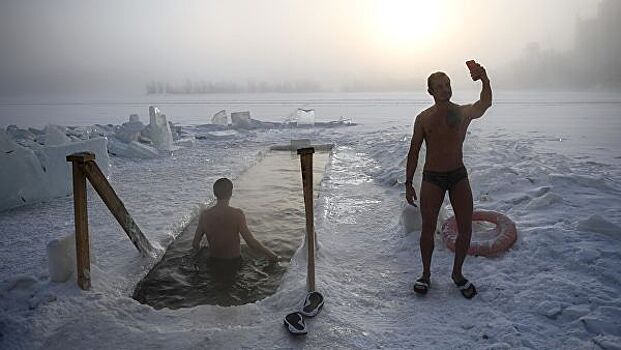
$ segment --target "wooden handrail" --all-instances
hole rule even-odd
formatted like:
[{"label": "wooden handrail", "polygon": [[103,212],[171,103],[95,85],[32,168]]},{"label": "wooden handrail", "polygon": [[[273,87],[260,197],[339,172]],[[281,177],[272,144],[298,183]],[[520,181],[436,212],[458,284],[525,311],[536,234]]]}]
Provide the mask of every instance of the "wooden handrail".
[{"label": "wooden handrail", "polygon": [[138,251],[147,256],[152,256],[154,248],[132,218],[95,161],[95,155],[90,152],[81,152],[69,155],[66,159],[73,164],[73,182],[76,240],[76,251],[78,284],[82,290],[90,289],[90,260],[88,232],[88,221],[86,187],[86,178],[88,180],[122,227]]},{"label": "wooden handrail", "polygon": [[308,291],[316,291],[315,276],[315,253],[316,241],[314,227],[313,191],[313,154],[316,150],[312,147],[307,148],[301,148],[297,150],[298,155],[300,155],[301,169],[303,186],[306,222],[307,262],[308,260],[307,271],[307,287]]}]

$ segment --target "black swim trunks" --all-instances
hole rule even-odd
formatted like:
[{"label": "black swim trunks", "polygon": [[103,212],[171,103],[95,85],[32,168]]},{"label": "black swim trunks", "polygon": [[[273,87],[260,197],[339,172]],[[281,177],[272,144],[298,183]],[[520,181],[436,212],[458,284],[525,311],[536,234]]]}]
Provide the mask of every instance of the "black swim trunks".
[{"label": "black swim trunks", "polygon": [[463,166],[452,171],[444,172],[429,171],[425,170],[423,172],[423,180],[436,185],[444,191],[449,190],[456,184],[461,180],[468,177],[467,169]]}]

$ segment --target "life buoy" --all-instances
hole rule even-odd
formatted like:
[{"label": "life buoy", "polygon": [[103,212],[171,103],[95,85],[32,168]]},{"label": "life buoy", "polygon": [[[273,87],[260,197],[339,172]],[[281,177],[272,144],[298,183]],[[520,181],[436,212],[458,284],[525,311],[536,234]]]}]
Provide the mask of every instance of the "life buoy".
[{"label": "life buoy", "polygon": [[[472,216],[472,221],[485,221],[493,223],[496,225],[493,236],[490,238],[480,240],[472,239],[467,253],[470,255],[475,255],[490,256],[495,255],[506,250],[514,244],[517,239],[517,230],[514,222],[506,216],[500,213],[494,211],[474,210]],[[455,243],[458,233],[457,224],[455,216],[451,216],[442,224],[442,230],[443,240],[445,244],[451,251],[455,251]]]}]

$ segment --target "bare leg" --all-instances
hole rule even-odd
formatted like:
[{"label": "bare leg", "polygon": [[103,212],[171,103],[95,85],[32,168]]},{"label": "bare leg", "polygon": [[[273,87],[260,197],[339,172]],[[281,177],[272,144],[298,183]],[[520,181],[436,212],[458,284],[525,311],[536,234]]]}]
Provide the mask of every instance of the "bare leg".
[{"label": "bare leg", "polygon": [[434,248],[434,236],[436,228],[439,211],[444,199],[445,191],[433,184],[422,180],[421,189],[420,200],[422,223],[422,227],[420,239],[420,244],[421,256],[423,267],[423,272],[422,277],[428,281],[431,273],[430,269],[432,256]]},{"label": "bare leg", "polygon": [[462,267],[470,244],[472,231],[472,222],[473,202],[471,189],[468,179],[464,178],[452,187],[449,191],[450,200],[455,214],[458,230],[458,234],[455,245],[455,256],[452,274],[452,278],[456,282],[463,280]]}]

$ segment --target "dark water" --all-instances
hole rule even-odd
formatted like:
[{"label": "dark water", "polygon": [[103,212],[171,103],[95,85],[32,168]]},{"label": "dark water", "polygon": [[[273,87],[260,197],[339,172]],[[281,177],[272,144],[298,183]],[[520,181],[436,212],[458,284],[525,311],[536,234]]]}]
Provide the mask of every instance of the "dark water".
[{"label": "dark water", "polygon": [[[170,246],[162,259],[137,286],[133,294],[134,299],[158,309],[166,307],[173,309],[196,306],[202,304],[215,304],[225,306],[244,304],[260,300],[274,293],[278,287],[289,262],[274,263],[253,252],[242,242],[242,254],[241,261],[222,261],[210,259],[208,248],[201,248],[196,254],[192,251],[191,246],[198,219],[196,216]],[[303,240],[305,224],[300,165],[298,156],[287,152],[271,152],[234,182],[234,192],[231,205],[244,210],[250,229],[258,240],[288,261]],[[319,185],[329,154],[315,153],[314,158],[314,170],[315,196]]]}]

